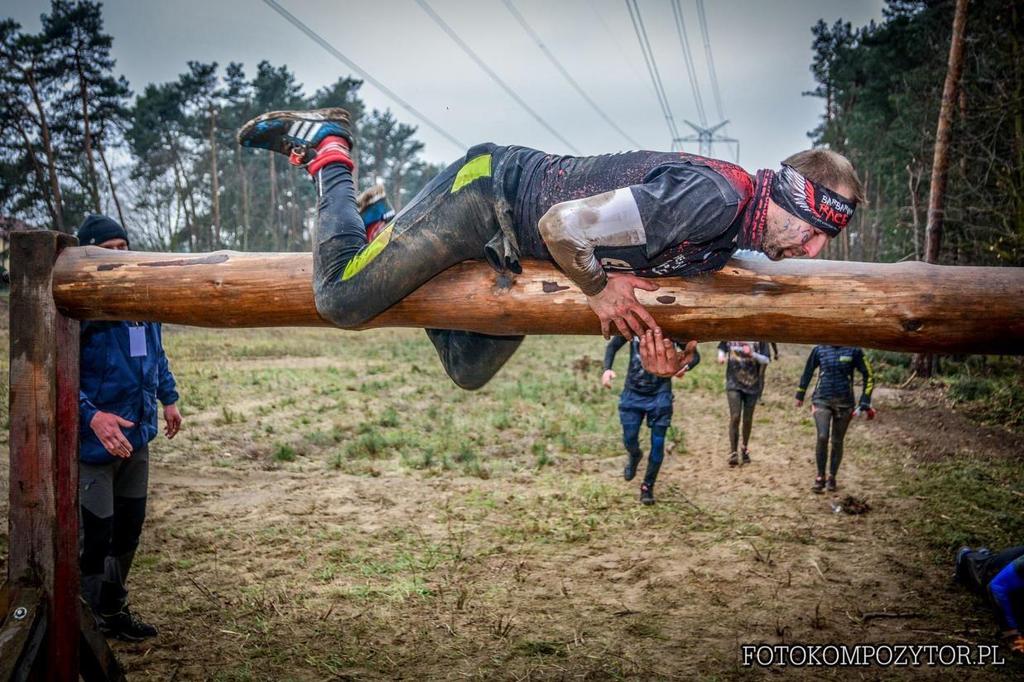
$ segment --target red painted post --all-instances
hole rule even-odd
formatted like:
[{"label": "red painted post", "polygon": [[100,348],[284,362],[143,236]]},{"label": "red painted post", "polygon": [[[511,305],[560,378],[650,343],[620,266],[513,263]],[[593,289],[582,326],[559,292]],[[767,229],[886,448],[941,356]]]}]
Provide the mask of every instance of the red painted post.
[{"label": "red painted post", "polygon": [[8,583],[13,590],[38,586],[45,596],[48,614],[46,641],[36,668],[42,680],[78,680],[80,627],[78,562],[77,558],[78,506],[77,424],[78,420],[78,322],[58,313],[52,295],[52,269],[60,249],[77,243],[73,237],[55,232],[14,232],[11,242],[10,342],[11,346],[10,407],[10,490]]}]

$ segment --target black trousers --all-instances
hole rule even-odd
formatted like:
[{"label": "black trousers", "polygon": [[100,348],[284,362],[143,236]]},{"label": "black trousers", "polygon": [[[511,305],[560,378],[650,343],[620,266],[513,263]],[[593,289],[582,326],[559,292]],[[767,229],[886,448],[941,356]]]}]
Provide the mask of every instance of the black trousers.
[{"label": "black trousers", "polygon": [[[341,328],[357,327],[376,316],[442,271],[463,260],[487,257],[494,264],[504,267],[508,241],[502,239],[510,219],[506,202],[498,202],[499,190],[495,187],[493,170],[500,157],[501,148],[486,143],[470,149],[465,158],[453,164],[430,182],[371,242],[367,243],[364,225],[355,205],[355,189],[350,170],[339,163],[326,166],[314,177],[319,195],[318,217],[314,251],[314,293],[319,314]],[[462,388],[475,389],[487,383],[522,343],[524,336],[495,336],[466,331],[427,329],[428,334],[448,375]]]},{"label": "black trousers", "polygon": [[[993,600],[988,588],[990,583],[1004,568],[1024,554],[1024,546],[1016,546],[994,553],[987,549],[969,550],[957,566],[957,580],[963,584],[974,593],[984,596],[996,615],[1001,631],[1010,628],[1002,610]],[[1024,605],[1017,601],[1013,605],[1017,619],[1024,617]]]},{"label": "black trousers", "polygon": [[127,580],[139,542],[145,519],[147,502],[149,458],[148,445],[135,450],[130,458],[103,464],[79,463],[80,530],[80,564],[83,597],[94,611],[100,615],[117,613],[127,601]]}]

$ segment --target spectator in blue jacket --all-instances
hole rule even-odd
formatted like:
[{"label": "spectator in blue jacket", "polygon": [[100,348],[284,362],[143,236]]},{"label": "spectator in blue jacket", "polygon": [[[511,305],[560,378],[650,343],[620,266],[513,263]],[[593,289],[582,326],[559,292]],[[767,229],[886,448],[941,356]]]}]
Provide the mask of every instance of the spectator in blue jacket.
[{"label": "spectator in blue jacket", "polygon": [[[817,476],[812,487],[813,493],[820,493],[825,489],[831,492],[837,489],[836,477],[842,458],[846,431],[853,416],[862,414],[870,421],[877,413],[871,406],[871,397],[874,386],[872,370],[868,359],[860,348],[819,345],[811,349],[796,395],[796,407],[800,408],[803,404],[805,394],[815,370],[819,369],[819,380],[812,397],[812,409],[817,431],[816,454]],[[854,370],[861,372],[863,379],[863,388],[858,407],[854,409]],[[825,478],[830,432],[832,448],[828,479]]]},{"label": "spectator in blue jacket", "polygon": [[1017,546],[995,553],[986,548],[973,549],[969,547],[959,548],[956,559],[956,579],[977,594],[985,595],[996,613],[1002,636],[1010,649],[1016,654],[1024,654],[1024,637],[1021,633],[1021,626],[1024,621],[1024,546]]},{"label": "spectator in blue jacket", "polygon": [[[81,533],[80,562],[83,595],[105,634],[129,641],[138,641],[158,634],[155,628],[139,619],[128,607],[126,580],[138,545],[145,517],[148,485],[149,443],[158,434],[157,399],[163,404],[166,437],[173,438],[183,422],[176,404],[179,398],[162,344],[160,324],[147,322],[83,322],[80,340],[80,422],[79,457]],[[79,243],[124,251],[128,248],[128,235],[122,226],[106,216],[89,215],[77,231]]]},{"label": "spectator in blue jacket", "polygon": [[[650,373],[645,368],[641,354],[641,340],[635,336],[630,343],[630,358],[625,384],[619,398],[619,412],[623,433],[623,441],[627,451],[627,463],[624,470],[625,481],[633,480],[643,455],[639,442],[639,435],[642,424],[645,418],[651,433],[651,445],[644,480],[641,486],[640,501],[647,506],[655,503],[653,489],[663,460],[665,441],[673,412],[672,374],[666,377]],[[617,376],[612,368],[616,354],[627,342],[622,336],[614,336],[606,347],[601,383],[606,388],[611,388],[611,382]],[[681,376],[701,362],[695,342],[689,343],[672,339],[676,353],[685,358],[685,364],[675,370],[674,376]]]}]

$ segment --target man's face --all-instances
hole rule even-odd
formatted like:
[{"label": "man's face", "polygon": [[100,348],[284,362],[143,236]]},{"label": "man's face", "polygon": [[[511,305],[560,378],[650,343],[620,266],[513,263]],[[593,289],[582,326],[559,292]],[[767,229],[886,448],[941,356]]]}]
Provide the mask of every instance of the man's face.
[{"label": "man's face", "polygon": [[776,261],[786,258],[806,257],[813,258],[818,254],[827,242],[828,236],[816,228],[794,216],[770,201],[762,246],[762,250],[771,260]]},{"label": "man's face", "polygon": [[128,242],[122,238],[115,238],[103,242],[97,245],[102,248],[117,250],[129,250]]},{"label": "man's face", "polygon": [[[773,201],[769,200],[768,213],[762,245],[762,251],[772,260],[776,261],[784,259],[801,257],[812,258],[818,255],[827,243],[829,236],[819,229],[787,212]],[[849,196],[853,194],[852,188],[844,186],[836,192],[844,196]]]}]

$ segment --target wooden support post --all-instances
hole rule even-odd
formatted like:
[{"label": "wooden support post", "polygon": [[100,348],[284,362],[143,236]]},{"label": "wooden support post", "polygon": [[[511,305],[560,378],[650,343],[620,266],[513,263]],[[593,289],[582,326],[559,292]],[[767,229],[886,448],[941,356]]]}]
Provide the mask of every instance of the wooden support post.
[{"label": "wooden support post", "polygon": [[[13,233],[11,244],[10,352],[10,487],[8,588],[10,605],[23,604],[25,595],[38,589],[46,612],[33,621],[46,632],[38,657],[21,655],[20,666],[29,666],[41,680],[78,680],[81,631],[78,553],[78,444],[79,322],[58,312],[52,294],[52,273],[60,251],[77,243],[73,237],[55,232],[38,231]],[[9,617],[4,621],[4,633],[27,620]]]},{"label": "wooden support post", "polygon": [[54,232],[19,232],[12,235],[10,325],[11,362],[10,395],[10,490],[8,587],[13,591],[38,585],[47,599],[47,636],[38,665],[44,679],[76,679],[78,674],[79,620],[78,616],[79,582],[77,551],[78,518],[77,509],[78,322],[64,318],[56,309],[51,292],[52,270],[60,249],[77,243],[73,238]]}]

